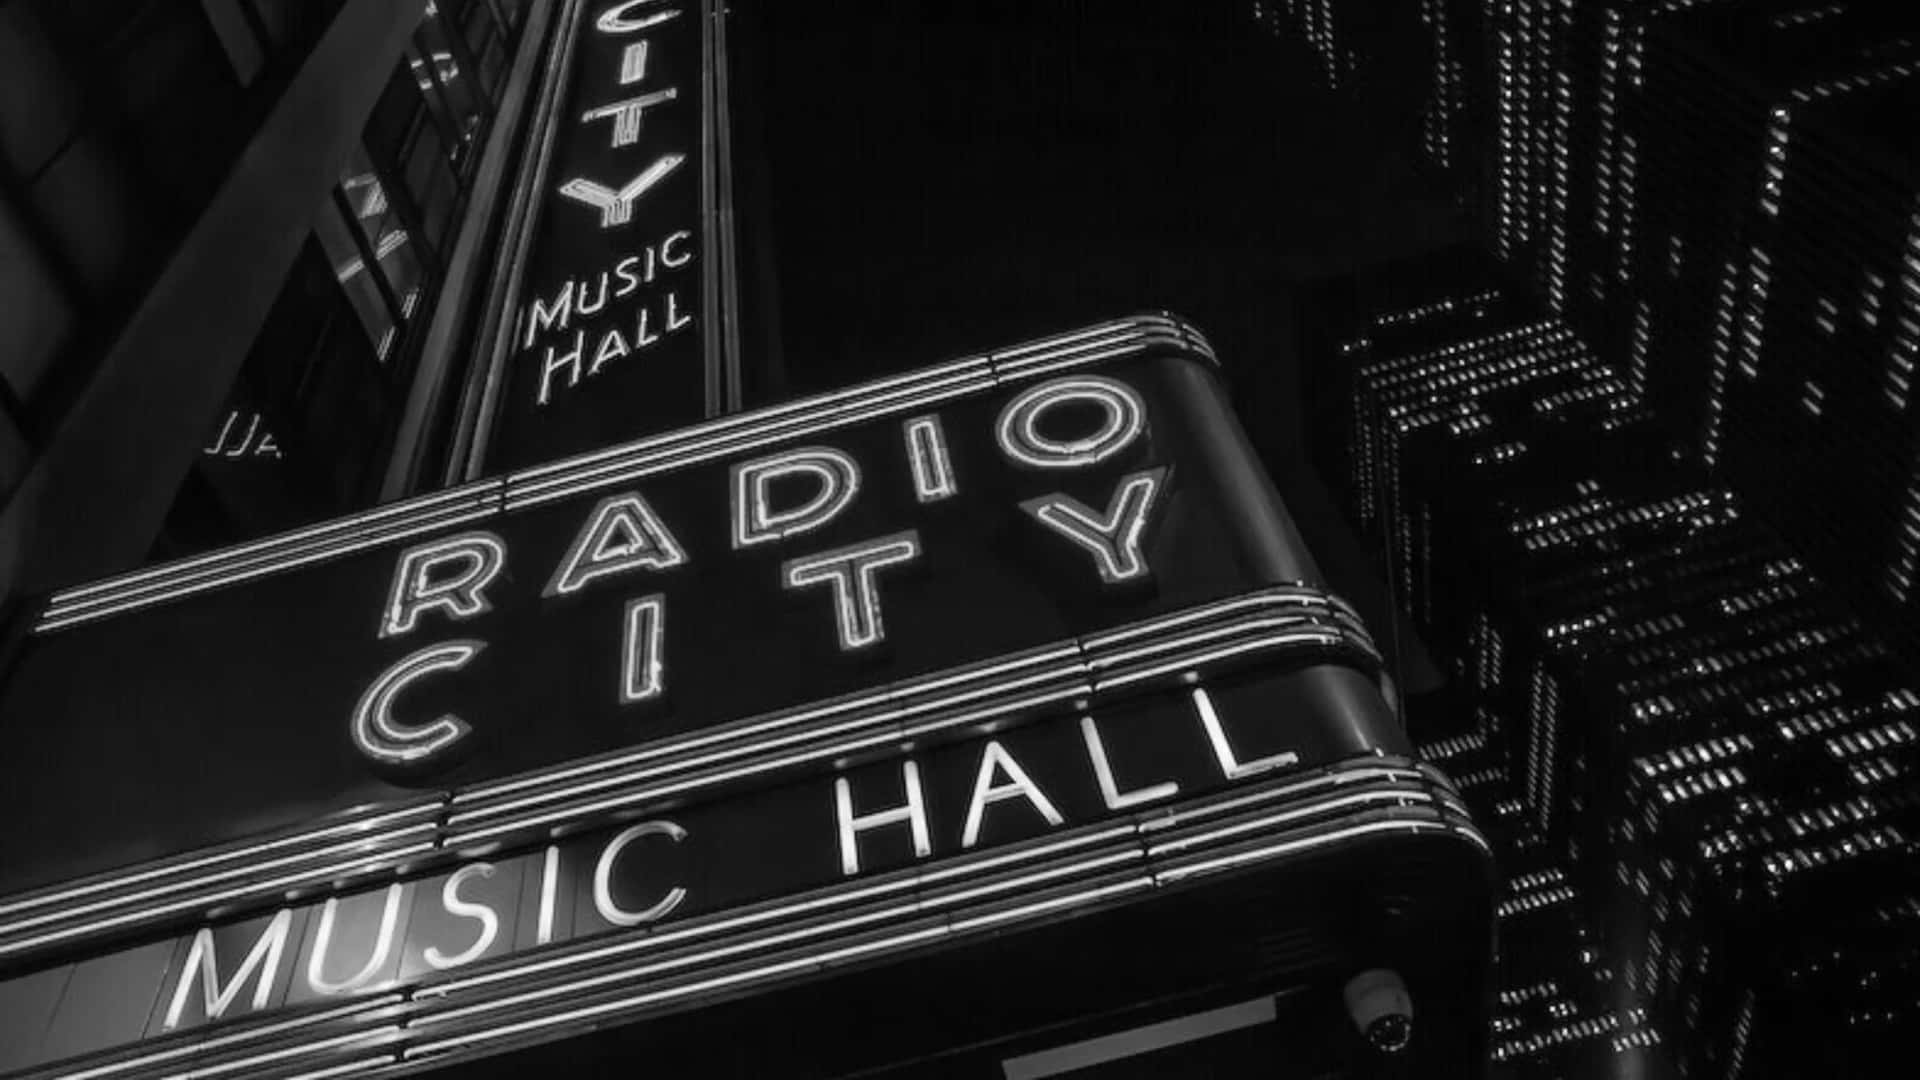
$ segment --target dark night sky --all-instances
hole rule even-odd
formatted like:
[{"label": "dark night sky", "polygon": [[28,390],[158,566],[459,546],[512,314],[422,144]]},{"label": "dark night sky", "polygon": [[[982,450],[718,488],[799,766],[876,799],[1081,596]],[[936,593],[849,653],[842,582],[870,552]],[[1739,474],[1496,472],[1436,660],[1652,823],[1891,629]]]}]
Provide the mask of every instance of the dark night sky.
[{"label": "dark night sky", "polygon": [[[1247,4],[1136,5],[1122,2],[910,3],[864,1],[826,5],[764,3],[759,34],[744,40],[742,106],[766,124],[741,140],[766,146],[764,161],[741,160],[765,186],[760,232],[773,234],[781,337],[792,392],[814,392],[1150,307],[1176,310],[1209,334],[1224,361],[1242,418],[1334,588],[1359,605],[1386,646],[1385,592],[1310,471],[1298,435],[1300,357],[1294,341],[1293,291],[1299,282],[1439,245],[1457,234],[1445,202],[1386,151],[1378,124],[1314,86],[1312,54],[1257,27]],[[1379,96],[1419,93],[1379,79]]]}]

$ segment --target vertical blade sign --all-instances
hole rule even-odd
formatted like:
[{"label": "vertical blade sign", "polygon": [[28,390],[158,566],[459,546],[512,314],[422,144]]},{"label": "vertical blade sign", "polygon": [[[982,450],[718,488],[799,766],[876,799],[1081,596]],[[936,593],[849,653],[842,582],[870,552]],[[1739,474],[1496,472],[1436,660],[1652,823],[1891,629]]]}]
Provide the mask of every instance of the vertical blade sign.
[{"label": "vertical blade sign", "polygon": [[548,104],[550,129],[529,210],[531,229],[491,431],[485,450],[487,472],[523,467],[695,422],[709,413],[716,362],[706,262],[714,250],[713,140],[702,36],[709,21],[708,0],[588,0],[571,35],[560,36],[567,82]]}]

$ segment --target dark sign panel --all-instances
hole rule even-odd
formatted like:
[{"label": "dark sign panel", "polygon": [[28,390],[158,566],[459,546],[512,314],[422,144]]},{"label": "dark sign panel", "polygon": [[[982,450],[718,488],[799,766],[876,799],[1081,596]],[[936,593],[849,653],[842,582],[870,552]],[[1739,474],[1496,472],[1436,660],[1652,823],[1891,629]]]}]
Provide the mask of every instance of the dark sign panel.
[{"label": "dark sign panel", "polygon": [[716,120],[707,105],[711,80],[705,40],[712,17],[710,0],[579,4],[577,19],[557,37],[552,56],[564,78],[545,105],[548,131],[527,214],[514,313],[500,352],[506,372],[495,392],[485,471],[491,472],[542,462],[697,421],[709,414],[719,338],[710,326],[718,301],[707,262],[718,257],[717,219],[724,194],[715,187]]},{"label": "dark sign panel", "polygon": [[[926,676],[1308,575],[1302,554],[1271,551],[1272,508],[1248,501],[1212,464],[1242,452],[1214,422],[1219,392],[1168,323],[1121,324],[662,438],[56,596],[0,694],[0,719],[10,748],[0,810],[15,820],[61,820],[60,830],[10,830],[0,843],[0,892],[15,890],[295,824],[319,815],[468,785]],[[106,777],[114,798],[94,797]]]},{"label": "dark sign panel", "polygon": [[[1071,868],[1108,871],[1164,853],[1169,881],[1181,856],[1198,875],[1270,856],[1137,831],[1147,820],[1172,825],[1174,808],[1227,789],[1246,789],[1271,823],[1320,820],[1351,828],[1373,811],[1424,803],[1426,780],[1401,764],[1311,777],[1298,769],[1313,740],[1345,727],[1337,682],[1359,675],[1322,668],[1287,675],[1242,675],[908,754],[733,798],[654,811],[529,849],[469,859],[433,874],[289,905],[0,984],[0,1001],[14,1005],[1,1031],[15,1047],[15,1065],[193,1031],[207,1024],[276,1016],[295,1031],[349,1005],[368,1021],[397,987],[414,987],[424,1042],[437,1041],[434,1012],[480,1016],[485,1031],[520,1018],[515,1001],[565,1004],[573,996],[541,973],[578,971],[593,960],[593,949],[646,959],[646,933],[656,940],[713,938],[703,925],[798,929],[885,898],[960,912],[967,898],[1030,899],[1035,889],[1072,878]],[[1459,830],[1429,810],[1389,829],[1408,836]],[[1079,901],[1094,904],[1115,884],[1083,886]],[[49,1033],[70,1030],[90,1042],[48,1045]],[[1215,822],[1216,840],[1259,834]],[[1139,836],[1132,854],[1102,844]],[[850,925],[881,925],[871,913]]]},{"label": "dark sign panel", "polygon": [[846,968],[1162,903],[1201,883],[1324,880],[1283,917],[1306,965],[1378,937],[1343,898],[1385,888],[1403,906],[1431,893],[1461,938],[1447,964],[1471,963],[1488,930],[1485,848],[1446,782],[1412,761],[1385,699],[1379,657],[1352,610],[1323,592],[1228,410],[1203,340],[1169,317],[1146,315],[640,441],[54,595],[43,608],[0,687],[1,814],[42,826],[0,836],[0,1064],[106,1077],[182,1069],[336,1075],[421,1067],[832,976]]}]

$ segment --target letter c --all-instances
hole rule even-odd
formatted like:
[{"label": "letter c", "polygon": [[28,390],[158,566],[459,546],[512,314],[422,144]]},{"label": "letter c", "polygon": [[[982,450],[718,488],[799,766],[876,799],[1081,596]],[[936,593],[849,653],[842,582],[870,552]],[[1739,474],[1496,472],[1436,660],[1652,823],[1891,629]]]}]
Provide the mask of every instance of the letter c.
[{"label": "letter c", "polygon": [[613,837],[602,852],[596,864],[593,883],[593,897],[596,909],[603,919],[617,926],[628,927],[656,921],[673,911],[686,897],[687,889],[677,885],[671,888],[660,901],[640,911],[626,911],[616,904],[611,893],[611,875],[614,864],[621,852],[633,841],[649,835],[663,835],[678,843],[688,835],[685,829],[672,821],[654,820],[632,826]]},{"label": "letter c", "polygon": [[376,762],[388,765],[419,765],[465,736],[471,727],[451,713],[421,725],[403,725],[393,717],[392,706],[400,691],[420,677],[440,670],[460,670],[485,647],[485,642],[467,639],[431,646],[409,654],[375,680],[357,702],[351,721],[351,734],[356,748]]},{"label": "letter c", "polygon": [[602,33],[613,35],[637,32],[665,22],[679,15],[681,11],[677,8],[662,12],[635,17],[628,14],[633,8],[662,2],[662,0],[626,0],[603,11],[596,20],[596,29]]}]

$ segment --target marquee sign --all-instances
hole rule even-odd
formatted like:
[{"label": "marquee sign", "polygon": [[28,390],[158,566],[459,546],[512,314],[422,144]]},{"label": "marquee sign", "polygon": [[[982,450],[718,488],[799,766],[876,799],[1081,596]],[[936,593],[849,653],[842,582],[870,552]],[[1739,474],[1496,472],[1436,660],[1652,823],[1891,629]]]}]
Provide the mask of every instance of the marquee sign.
[{"label": "marquee sign", "polygon": [[[564,1024],[580,990],[595,986],[647,987],[639,973],[698,967],[656,956],[676,940],[722,949],[732,937],[716,928],[776,930],[824,946],[834,922],[793,935],[813,915],[847,919],[866,900],[893,898],[900,911],[969,912],[968,900],[1023,900],[1035,889],[1133,865],[1134,883],[1082,886],[1088,903],[1156,886],[1138,872],[1162,859],[1165,883],[1275,857],[1285,850],[1222,853],[1222,841],[1254,830],[1210,824],[1211,840],[1137,839],[1176,819],[1171,809],[1223,790],[1258,791],[1256,820],[1273,827],[1293,822],[1404,836],[1468,837],[1458,805],[1437,778],[1401,763],[1299,775],[1293,731],[1337,724],[1322,672],[1228,681],[1153,695],[1122,708],[1060,717],[767,790],[645,814],[533,848],[470,858],[428,874],[271,908],[0,985],[0,999],[48,1033],[56,1052],[153,1044],[106,1075],[179,1061],[187,1037],[210,1025],[232,1028],[231,1045],[263,1055],[291,1029],[316,1044],[311,1028],[358,1027],[355,1049],[381,1047],[389,1057],[423,1056]],[[413,1040],[394,1040],[392,990],[411,988]],[[610,958],[625,956],[617,977],[589,973]],[[1006,920],[975,915],[982,930]],[[1203,824],[1220,813],[1187,812]]]},{"label": "marquee sign", "polygon": [[61,827],[0,833],[0,997],[41,1034],[24,1063],[85,1060],[88,1076],[130,1075],[208,1061],[345,1075],[474,1052],[786,982],[828,969],[1152,896],[1204,878],[1302,865],[1375,843],[1483,874],[1485,850],[1444,780],[1412,764],[1381,691],[1380,658],[1351,609],[1309,584],[1313,570],[1233,422],[1198,334],[1157,314],[1119,321],[579,457],[51,596],[0,686],[0,723],[10,747],[0,813]]},{"label": "marquee sign", "polygon": [[[65,828],[0,837],[0,888],[9,891],[245,835],[351,807],[473,785],[809,703],[878,692],[914,677],[1064,642],[1129,621],[1309,575],[1298,547],[1270,556],[1252,532],[1270,509],[1244,506],[1209,463],[1240,451],[1214,445],[1223,409],[1189,333],[1162,319],[1115,324],[469,486],[214,555],[55,595],[0,695],[14,769],[0,792],[0,810],[26,819],[61,813]],[[111,809],[74,798],[101,774],[117,777]],[[219,780],[182,793],[179,777],[205,775],[212,745],[220,746]]]},{"label": "marquee sign", "polygon": [[502,323],[493,362],[500,366],[485,423],[485,471],[528,466],[712,416],[718,405],[722,336],[715,332],[723,301],[719,266],[727,257],[728,199],[718,168],[726,132],[714,95],[718,26],[712,0],[597,0],[572,6],[551,53],[555,79],[538,105],[544,132],[535,145],[530,203],[526,204],[501,272],[512,278],[512,318]]}]

